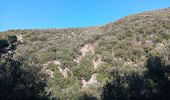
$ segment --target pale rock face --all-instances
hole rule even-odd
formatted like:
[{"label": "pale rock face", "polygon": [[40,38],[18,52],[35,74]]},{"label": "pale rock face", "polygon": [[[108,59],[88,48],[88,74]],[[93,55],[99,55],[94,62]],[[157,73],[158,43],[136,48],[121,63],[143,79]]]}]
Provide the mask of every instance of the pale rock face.
[{"label": "pale rock face", "polygon": [[129,65],[133,65],[133,62],[132,61],[128,61],[124,63],[124,66]]},{"label": "pale rock face", "polygon": [[90,85],[99,83],[97,80],[97,73],[96,73],[92,74],[92,75],[89,81],[86,81],[86,80],[82,78],[81,80],[82,88],[87,88],[87,85]]},{"label": "pale rock face", "polygon": [[76,59],[73,60],[79,64],[81,60],[86,54],[86,53],[91,52],[94,54],[94,50],[95,46],[94,44],[85,44],[80,50],[79,49],[80,55],[78,55]]},{"label": "pale rock face", "polygon": [[49,76],[49,80],[53,78],[54,78],[54,72],[48,69],[47,70],[47,65],[45,63],[41,71],[42,72],[48,75]]},{"label": "pale rock face", "polygon": [[57,60],[53,61],[53,63],[57,65],[62,65],[60,64],[62,63]]},{"label": "pale rock face", "polygon": [[49,64],[53,63],[57,65],[58,65],[62,64],[57,60],[53,61],[49,61],[44,64],[43,65],[42,72],[47,73],[45,74],[49,75],[49,79],[55,78],[54,77],[54,71],[51,71],[51,70],[47,68]]},{"label": "pale rock face", "polygon": [[63,68],[59,67],[58,68],[60,72],[64,77],[64,78],[68,78],[68,74],[72,72],[67,68],[61,69]]},{"label": "pale rock face", "polygon": [[[93,55],[95,52],[95,44],[92,44],[88,43],[90,44],[85,44],[81,49],[80,47],[79,53],[81,54],[77,55],[77,58],[73,60],[78,63],[76,64],[79,64],[83,57],[85,57],[87,53],[91,52]],[[100,83],[97,81],[97,73],[93,73],[91,76],[91,79],[90,77],[89,81],[84,80],[86,79],[81,78],[81,80],[82,88],[86,89],[88,86],[89,85]],[[97,55],[96,58],[93,59],[92,62],[94,66],[93,65],[93,69],[97,69],[102,62],[101,57],[101,55]]]},{"label": "pale rock face", "polygon": [[44,72],[48,74],[50,77],[50,79],[54,77],[53,73],[54,75],[54,72],[48,69],[47,66],[52,63],[56,65],[60,65],[58,66],[59,72],[65,77],[63,78],[68,78],[69,73],[72,73],[71,70],[70,70],[67,68],[62,69],[60,66],[61,64],[61,62],[57,60],[53,61],[48,61],[47,63],[43,64],[44,67],[43,68]]},{"label": "pale rock face", "polygon": [[152,40],[147,40],[144,42],[148,45],[153,45],[154,44]]},{"label": "pale rock face", "polygon": [[162,51],[160,50],[164,49],[165,45],[162,43],[158,43],[157,45],[156,43],[156,48],[154,48],[158,51]]},{"label": "pale rock face", "polygon": [[94,53],[94,45],[92,44],[85,44],[84,47],[81,48],[80,51],[81,52],[84,57],[87,52],[91,52]]},{"label": "pale rock face", "polygon": [[98,55],[96,60],[94,57],[93,62],[94,67],[92,68],[97,69],[102,62],[101,57],[101,55]]},{"label": "pale rock face", "polygon": [[91,77],[91,78],[88,82],[89,84],[98,83],[97,78],[97,73],[94,73]]},{"label": "pale rock face", "polygon": [[19,34],[16,34],[17,40],[21,42],[23,42],[23,35]]},{"label": "pale rock face", "polygon": [[52,78],[54,78],[54,72],[48,69],[46,69],[46,73],[50,76],[50,80]]},{"label": "pale rock face", "polygon": [[57,60],[53,61],[49,61],[42,65],[45,67],[47,67],[49,64],[54,63],[56,65],[62,65],[60,64],[62,63]]}]

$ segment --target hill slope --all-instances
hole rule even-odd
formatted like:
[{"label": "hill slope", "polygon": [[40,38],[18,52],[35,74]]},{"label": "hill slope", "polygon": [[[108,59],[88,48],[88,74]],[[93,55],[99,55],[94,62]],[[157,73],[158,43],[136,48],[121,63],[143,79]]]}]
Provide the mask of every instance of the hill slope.
[{"label": "hill slope", "polygon": [[113,70],[122,74],[136,72],[139,74],[143,74],[146,69],[145,67],[148,55],[150,55],[162,57],[166,64],[170,64],[170,8],[165,9],[141,13],[140,14],[127,16],[117,21],[103,26],[84,28],[57,29],[33,30],[11,30],[1,33],[1,38],[6,38],[10,35],[16,35],[19,42],[12,59],[26,63],[30,66],[35,66],[41,69],[41,73],[46,73],[48,82],[47,81],[46,92],[52,97],[62,98],[64,100],[70,98],[75,99],[85,93],[88,95],[92,95],[100,99],[100,92],[103,86],[112,74]]}]

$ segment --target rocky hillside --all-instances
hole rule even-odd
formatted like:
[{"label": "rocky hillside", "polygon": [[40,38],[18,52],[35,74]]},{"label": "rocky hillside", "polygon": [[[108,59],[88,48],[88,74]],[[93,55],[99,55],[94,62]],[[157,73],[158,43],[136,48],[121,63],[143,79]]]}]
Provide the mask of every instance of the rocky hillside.
[{"label": "rocky hillside", "polygon": [[129,73],[138,73],[138,75],[142,75],[147,70],[146,66],[146,62],[149,56],[156,56],[160,57],[164,61],[166,65],[170,64],[170,9],[169,8],[165,9],[159,10],[154,11],[146,12],[134,15],[130,15],[123,18],[112,23],[107,24],[102,26],[83,28],[56,29],[32,30],[11,30],[4,32],[0,32],[0,39],[7,39],[8,36],[16,36],[18,41],[16,50],[15,50],[12,58],[17,61],[25,63],[29,66],[33,66],[40,69],[40,73],[45,74],[47,80],[45,90],[46,94],[52,98],[59,98],[63,100],[72,99],[74,100],[79,98],[91,98],[92,100],[97,99],[101,99],[101,92],[104,85],[109,81],[111,76],[113,72],[117,72],[123,75]]}]

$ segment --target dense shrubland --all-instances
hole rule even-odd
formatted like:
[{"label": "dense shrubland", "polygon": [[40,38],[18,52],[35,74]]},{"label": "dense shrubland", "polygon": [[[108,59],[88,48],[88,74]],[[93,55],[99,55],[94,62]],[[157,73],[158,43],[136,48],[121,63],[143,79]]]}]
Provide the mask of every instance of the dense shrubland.
[{"label": "dense shrubland", "polygon": [[[29,74],[24,74],[21,80],[25,79],[27,84],[32,83],[37,89],[30,90],[28,87],[28,92],[34,93],[33,97],[38,96],[38,98],[48,95],[48,99],[55,99],[59,98],[63,100],[71,99],[75,100],[78,99],[82,100],[109,99],[139,99],[161,98],[164,96],[168,96],[170,92],[164,87],[169,87],[169,78],[170,50],[170,9],[164,9],[155,11],[142,13],[140,14],[127,16],[113,23],[98,27],[81,28],[59,29],[33,30],[11,30],[0,33],[0,46],[5,48],[9,46],[9,42],[7,42],[8,35],[9,36],[13,37],[15,43],[12,56],[9,58],[13,61],[19,63],[16,70],[22,70],[23,73],[27,73]],[[7,61],[11,70],[13,70],[13,63]],[[1,54],[8,53],[2,48],[0,48]],[[5,67],[4,64],[1,59],[1,68]],[[97,76],[95,80],[92,76],[95,72]],[[43,81],[44,86],[40,86],[43,79],[48,81]],[[86,88],[81,88],[85,83],[87,83]],[[94,68],[94,62],[97,63],[97,68]],[[32,82],[32,79],[39,82]],[[67,75],[69,77],[64,77],[63,75]],[[46,68],[45,72],[41,71]],[[1,94],[5,96],[9,94]],[[91,45],[88,48],[87,44]],[[95,50],[88,50],[93,48]],[[139,92],[135,89],[141,90]],[[97,61],[101,58],[101,61]],[[1,91],[5,91],[2,88]],[[28,97],[31,97],[31,93]],[[82,81],[84,79],[84,84]]]},{"label": "dense shrubland", "polygon": [[36,66],[29,66],[26,64],[19,61],[14,60],[12,57],[14,53],[14,51],[17,47],[18,44],[16,36],[9,36],[7,39],[3,38],[0,39],[0,99],[3,100],[21,100],[40,99],[48,99],[48,97],[46,97],[46,95],[44,91],[46,84],[45,75],[39,73],[40,69],[35,67]]}]

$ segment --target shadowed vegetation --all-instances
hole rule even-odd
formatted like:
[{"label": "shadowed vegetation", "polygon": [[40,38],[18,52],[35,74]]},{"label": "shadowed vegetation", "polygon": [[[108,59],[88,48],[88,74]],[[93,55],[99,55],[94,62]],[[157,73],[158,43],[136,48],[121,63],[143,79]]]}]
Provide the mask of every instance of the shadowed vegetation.
[{"label": "shadowed vegetation", "polygon": [[44,75],[39,73],[39,69],[35,67],[26,65],[28,64],[20,63],[19,61],[15,61],[13,58],[12,60],[13,52],[16,49],[17,41],[15,36],[9,36],[7,40],[3,39],[4,40],[0,40],[0,49],[1,47],[0,54],[0,99],[3,100],[22,100],[41,99],[47,99],[47,97],[45,95],[44,89],[46,85],[45,79]]},{"label": "shadowed vegetation", "polygon": [[169,65],[165,65],[164,61],[159,57],[152,57],[152,56],[148,58],[146,65],[147,70],[145,71],[143,75],[139,75],[138,73],[130,73],[122,75],[118,73],[113,73],[112,80],[106,84],[103,88],[103,91],[101,95],[103,100],[169,100],[170,98],[170,85],[169,74],[170,74],[167,69],[169,69]]}]

